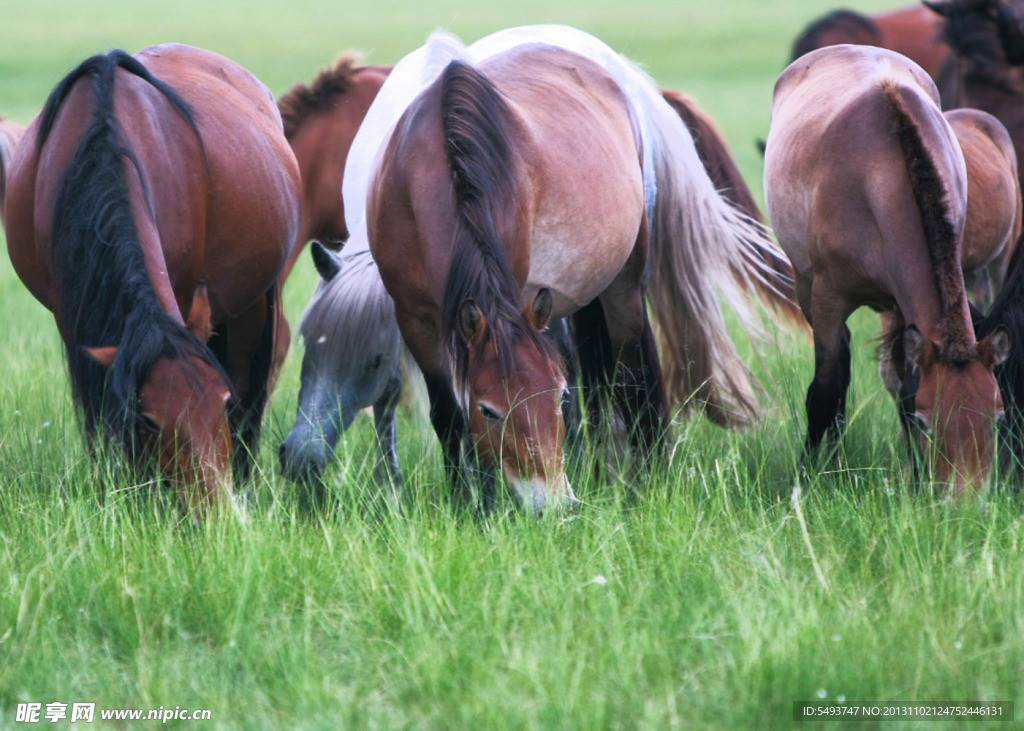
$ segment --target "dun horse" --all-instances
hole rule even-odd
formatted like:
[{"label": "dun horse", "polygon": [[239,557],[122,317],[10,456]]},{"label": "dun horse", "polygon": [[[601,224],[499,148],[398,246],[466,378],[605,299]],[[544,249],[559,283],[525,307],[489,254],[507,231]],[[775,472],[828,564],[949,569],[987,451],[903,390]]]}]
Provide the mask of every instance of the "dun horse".
[{"label": "dun horse", "polygon": [[15,270],[34,296],[52,311],[65,344],[73,394],[91,443],[98,436],[113,440],[136,465],[155,459],[178,486],[182,504],[198,517],[231,492],[232,441],[243,477],[257,443],[271,362],[278,277],[298,227],[299,173],[271,95],[251,74],[221,56],[187,46],[165,45],[143,50],[133,58],[120,50],[87,59],[56,86],[41,114],[29,126],[11,167],[5,207],[8,248]]},{"label": "dun horse", "polygon": [[[460,463],[462,435],[469,433],[482,464],[501,470],[523,504],[535,512],[573,500],[562,466],[561,400],[566,382],[552,348],[537,336],[551,317],[572,316],[585,387],[601,388],[615,378],[615,400],[634,430],[634,446],[648,457],[664,436],[668,407],[644,302],[644,271],[651,266],[653,308],[667,333],[665,358],[674,392],[696,393],[710,415],[725,422],[744,422],[756,411],[748,377],[724,331],[708,274],[735,294],[729,263],[763,240],[763,232],[721,200],[705,174],[684,126],[647,78],[593,38],[563,26],[508,30],[473,44],[466,60],[436,65],[440,74],[402,113],[379,155],[371,144],[365,152],[379,161],[365,183],[345,177],[345,199],[368,189],[368,239],[392,297],[403,336],[424,373],[431,400],[431,416],[451,471]],[[582,56],[557,47],[531,43],[541,32],[588,50]],[[437,61],[446,39],[435,35],[420,57]],[[572,130],[588,128],[585,139]]]},{"label": "dun horse", "polygon": [[798,298],[815,334],[815,376],[807,392],[808,450],[813,450],[842,431],[850,373],[850,335],[844,321],[863,304],[891,315],[902,335],[903,362],[910,370],[901,378],[908,392],[907,419],[922,450],[930,443],[935,478],[959,491],[985,482],[994,460],[994,424],[1004,409],[992,369],[1008,355],[1008,334],[1001,329],[979,342],[975,339],[960,263],[967,212],[967,169],[953,130],[939,109],[936,86],[919,66],[899,55],[882,49],[848,45],[820,49],[794,62],[777,81],[765,162],[765,187],[770,220],[796,271]]}]

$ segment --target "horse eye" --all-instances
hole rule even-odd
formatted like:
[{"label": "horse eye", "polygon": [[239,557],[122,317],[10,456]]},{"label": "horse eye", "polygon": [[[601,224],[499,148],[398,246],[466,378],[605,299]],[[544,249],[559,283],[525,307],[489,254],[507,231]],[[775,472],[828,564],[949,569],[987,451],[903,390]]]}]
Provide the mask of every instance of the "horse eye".
[{"label": "horse eye", "polygon": [[143,414],[139,414],[139,423],[141,427],[148,431],[154,432],[155,433],[160,431],[159,425],[151,418]]},{"label": "horse eye", "polygon": [[477,405],[479,411],[488,421],[493,422],[500,421],[502,417],[500,413],[493,407],[485,403],[481,403]]},{"label": "horse eye", "polygon": [[926,435],[930,432],[930,425],[927,420],[915,413],[912,417],[912,423],[916,430]]}]

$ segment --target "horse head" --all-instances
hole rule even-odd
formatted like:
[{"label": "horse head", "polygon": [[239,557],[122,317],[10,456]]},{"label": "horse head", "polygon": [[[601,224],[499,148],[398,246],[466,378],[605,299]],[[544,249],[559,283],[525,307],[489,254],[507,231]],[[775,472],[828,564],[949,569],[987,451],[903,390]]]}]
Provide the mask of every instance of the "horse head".
[{"label": "horse head", "polygon": [[993,370],[1009,355],[1010,341],[1008,332],[1002,327],[983,339],[964,357],[952,358],[944,355],[942,349],[913,326],[908,326],[903,336],[903,344],[910,377],[918,382],[913,413],[908,425],[911,437],[923,454],[932,455],[935,481],[951,485],[957,495],[972,487],[980,487],[988,479],[995,457],[995,424],[1003,418],[1003,403]]},{"label": "horse head", "polygon": [[[577,501],[564,473],[563,450],[565,427],[562,411],[563,400],[568,391],[561,365],[551,346],[539,337],[519,337],[509,346],[498,341],[507,335],[495,331],[478,305],[470,298],[460,304],[458,315],[458,335],[468,352],[463,383],[463,405],[478,457],[484,464],[500,470],[523,506],[536,514]],[[526,326],[538,335],[546,328],[552,312],[552,297],[549,290],[542,288],[521,314]],[[505,362],[501,350],[507,348],[511,362]]]},{"label": "horse head", "polygon": [[[171,355],[161,355],[143,373],[135,386],[136,401],[125,405],[127,440],[135,456],[156,460],[162,472],[171,478],[186,509],[193,516],[200,517],[224,494],[230,494],[232,483],[232,434],[228,414],[228,403],[233,391],[227,377],[195,349],[185,348]],[[201,283],[196,289],[186,326],[187,331],[201,343],[206,343],[212,331],[210,304],[205,285]],[[108,370],[117,368],[121,346],[88,349],[89,355]]]}]

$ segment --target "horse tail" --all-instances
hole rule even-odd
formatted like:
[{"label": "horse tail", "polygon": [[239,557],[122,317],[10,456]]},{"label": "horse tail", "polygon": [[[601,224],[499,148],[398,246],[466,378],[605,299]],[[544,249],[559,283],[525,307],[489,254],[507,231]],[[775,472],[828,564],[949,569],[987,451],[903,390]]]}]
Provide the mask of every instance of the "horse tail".
[{"label": "horse tail", "polygon": [[61,332],[66,348],[72,394],[82,414],[87,432],[92,434],[101,421],[132,450],[133,420],[136,411],[135,369],[143,366],[139,352],[131,363],[120,356],[109,374],[85,351],[85,347],[118,346],[128,339],[154,342],[160,336],[170,334],[164,348],[185,338],[199,353],[207,350],[161,309],[147,272],[132,211],[124,159],[128,160],[142,173],[136,154],[121,142],[114,113],[115,72],[120,67],[148,80],[162,92],[198,134],[190,109],[169,87],[153,78],[137,60],[118,50],[88,58],[58,84],[49,97],[41,114],[37,155],[56,122],[60,107],[76,82],[91,76],[92,96],[92,122],[86,130],[60,184],[53,211],[51,257],[59,303]]},{"label": "horse tail", "polygon": [[[750,296],[758,286],[773,289],[773,273],[761,257],[748,254],[770,245],[768,229],[723,199],[704,169],[688,129],[652,84],[634,85],[632,96],[650,153],[644,152],[654,170],[654,201],[648,196],[651,224],[650,281],[647,295],[660,339],[660,350],[667,393],[672,403],[688,406],[703,406],[706,415],[718,425],[747,426],[759,417],[756,392],[760,389],[750,370],[740,358],[729,335],[715,292],[727,301],[748,333],[754,337],[762,334],[757,316],[750,307]],[[734,267],[739,260],[751,266]]]},{"label": "horse tail", "polygon": [[[749,187],[743,178],[721,134],[712,120],[699,107],[691,97],[675,91],[663,90],[662,95],[683,121],[693,138],[697,154],[718,192],[753,221],[763,224],[764,218]],[[759,239],[750,241],[741,249],[742,259],[729,261],[734,277],[740,286],[745,286],[748,281],[752,282],[763,305],[796,328],[810,333],[810,329],[796,300],[793,267],[787,258],[775,247]],[[766,279],[769,286],[761,285],[762,279]]]},{"label": "horse tail", "polygon": [[[948,357],[958,360],[965,358],[974,334],[967,332],[968,322],[959,313],[966,311],[966,294],[960,262],[960,237],[951,217],[951,212],[947,199],[949,193],[934,156],[925,143],[921,128],[915,120],[915,116],[925,117],[927,110],[917,115],[921,99],[915,91],[902,86],[896,79],[886,78],[881,81],[881,89],[884,101],[896,125],[895,133],[903,154],[915,202],[919,211],[931,266],[939,298],[940,318],[945,328],[943,349]],[[934,114],[941,115],[936,107]]]}]

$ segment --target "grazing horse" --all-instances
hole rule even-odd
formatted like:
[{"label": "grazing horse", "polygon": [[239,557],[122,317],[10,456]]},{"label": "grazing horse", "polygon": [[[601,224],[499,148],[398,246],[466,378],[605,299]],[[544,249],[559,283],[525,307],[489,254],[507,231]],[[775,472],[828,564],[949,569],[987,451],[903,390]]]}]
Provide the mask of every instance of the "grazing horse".
[{"label": "grazing horse", "polygon": [[[312,254],[321,279],[299,326],[306,345],[295,424],[279,450],[282,473],[292,481],[319,480],[339,438],[363,408],[373,407],[379,451],[376,473],[381,483],[396,485],[402,483],[396,448],[396,409],[403,383],[402,370],[414,365],[402,345],[391,299],[382,285],[376,265],[368,251],[354,243],[337,256],[314,242]],[[700,158],[714,186],[741,211],[755,221],[762,221],[762,214],[713,121],[687,95],[663,89],[662,96],[686,124]],[[807,327],[792,290],[792,267],[775,249],[744,249],[744,255],[759,258],[778,273],[772,285],[779,294],[765,293],[764,301],[800,327]],[[738,284],[750,276],[745,270],[746,260],[729,261]],[[556,329],[563,355],[569,363],[568,332]],[[342,142],[349,142],[345,125],[334,125]],[[307,185],[306,196],[322,200],[329,196],[327,191],[312,195]],[[321,137],[321,144],[340,148],[338,141]],[[305,156],[311,160],[320,157],[311,146]],[[283,111],[287,134],[290,114]],[[303,153],[296,152],[303,170]],[[337,103],[332,110],[350,108]],[[285,111],[287,97],[278,104]]]},{"label": "grazing horse", "polygon": [[16,146],[23,134],[24,128],[7,120],[0,119],[0,222],[3,218],[3,203],[5,195],[7,175],[7,171]]},{"label": "grazing horse", "polygon": [[[698,393],[711,417],[740,423],[757,411],[748,376],[723,328],[709,276],[733,294],[738,294],[728,263],[742,248],[764,242],[764,230],[737,213],[714,191],[682,122],[646,77],[594,38],[568,27],[543,26],[502,31],[463,50],[456,40],[438,33],[410,60],[409,72],[396,65],[388,84],[400,76],[426,81],[426,88],[408,104],[394,104],[399,120],[378,144],[360,148],[369,176],[345,170],[344,195],[357,201],[368,190],[367,236],[384,282],[393,298],[402,335],[423,371],[431,402],[431,415],[450,473],[458,472],[463,435],[470,434],[482,465],[501,470],[522,504],[536,512],[574,500],[563,470],[561,401],[567,383],[553,348],[538,335],[552,317],[572,316],[585,388],[611,388],[638,450],[647,457],[658,448],[667,425],[668,405],[644,300],[644,279],[650,270],[653,309],[669,335],[663,356],[675,385]],[[680,304],[670,315],[662,305],[668,301]],[[692,380],[698,370],[709,378]]]},{"label": "grazing horse", "polygon": [[154,458],[177,487],[183,505],[196,518],[231,494],[232,441],[236,466],[244,477],[256,445],[267,394],[278,294],[276,282],[298,228],[299,173],[270,92],[247,71],[219,55],[180,44],[149,47],[133,57],[120,50],[89,58],[57,85],[39,116],[29,126],[11,167],[5,208],[8,249],[15,270],[33,295],[53,313],[65,346],[73,393],[91,445],[97,436],[113,440],[133,463],[142,467]]},{"label": "grazing horse", "polygon": [[808,451],[816,450],[827,437],[837,438],[843,427],[850,374],[850,335],[844,321],[862,304],[890,314],[902,335],[902,359],[911,370],[902,377],[908,401],[906,418],[920,446],[932,441],[934,476],[960,493],[969,485],[982,485],[990,472],[994,454],[994,423],[1004,410],[992,368],[1008,355],[1008,334],[1001,329],[979,342],[975,339],[960,263],[962,237],[967,216],[967,171],[960,145],[939,107],[936,86],[918,65],[888,50],[843,44],[814,51],[791,64],[776,83],[765,163],[765,191],[770,220],[797,273],[797,295],[815,335],[815,376],[807,392]]},{"label": "grazing horse", "polygon": [[[849,10],[835,10],[811,22],[797,38],[791,51],[790,62],[818,48],[843,44],[867,45],[888,49],[906,56],[920,65],[937,83],[950,55],[950,49],[941,36],[941,17],[923,4],[915,5],[872,16]],[[940,83],[940,90],[943,100],[947,97]]]}]

